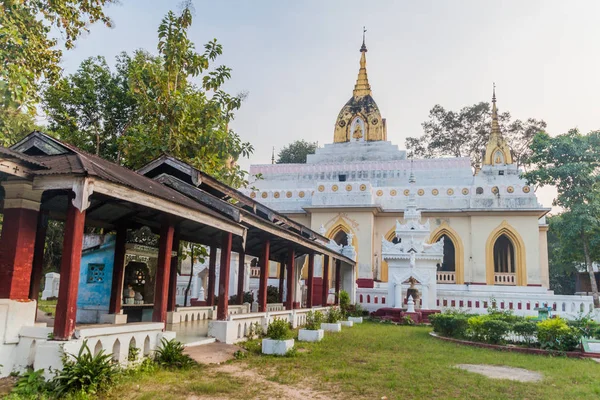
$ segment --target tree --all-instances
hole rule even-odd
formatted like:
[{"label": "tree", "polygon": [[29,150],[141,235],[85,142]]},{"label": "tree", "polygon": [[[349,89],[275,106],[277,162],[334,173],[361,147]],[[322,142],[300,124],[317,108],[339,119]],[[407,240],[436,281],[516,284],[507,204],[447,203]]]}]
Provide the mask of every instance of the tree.
[{"label": "tree", "polygon": [[0,93],[2,107],[10,106],[15,108],[26,107],[33,113],[34,109],[31,105],[38,99],[38,84],[44,78],[52,83],[60,77],[60,68],[59,64],[62,54],[56,39],[50,37],[51,29],[57,30],[64,41],[64,47],[70,50],[81,33],[89,31],[88,26],[99,20],[109,27],[112,21],[104,14],[103,7],[115,0],[89,0],[85,1],[71,0],[3,0],[0,6],[0,57],[3,61],[3,66],[0,70]]},{"label": "tree", "polygon": [[[163,153],[169,153],[233,186],[247,185],[246,174],[235,162],[240,156],[249,157],[253,150],[251,143],[243,142],[237,134],[229,128],[229,123],[234,117],[234,112],[240,107],[245,94],[232,96],[222,90],[222,86],[231,77],[231,70],[224,65],[209,70],[210,65],[222,52],[222,47],[215,39],[206,44],[202,54],[195,51],[194,45],[188,37],[188,31],[192,22],[192,13],[187,5],[179,16],[170,11],[159,26],[158,57],[143,51],[137,51],[131,59],[129,67],[129,85],[138,109],[136,123],[128,128],[121,140],[126,165],[136,169]],[[191,79],[201,76],[201,85],[195,85]]]},{"label": "tree", "polygon": [[45,91],[43,97],[43,108],[48,118],[50,130],[54,131],[61,139],[89,152],[100,156],[106,159],[119,162],[120,155],[118,139],[134,120],[136,105],[128,84],[129,58],[125,53],[117,58],[116,72],[112,73],[104,57],[92,57],[83,61],[75,73],[61,79],[54,85],[48,87]]},{"label": "tree", "polygon": [[[461,157],[470,157],[473,168],[480,167],[491,130],[491,105],[486,102],[480,102],[471,106],[465,107],[458,112],[447,110],[440,105],[436,105],[430,110],[429,119],[421,124],[425,133],[419,137],[409,137],[406,141],[406,146],[411,156],[429,158],[446,156]],[[499,113],[499,121],[502,132],[512,150],[514,159],[518,166],[526,166],[531,153],[529,146],[535,134],[545,129],[547,124],[543,121],[530,118],[525,121],[517,120],[512,121],[510,112]]]},{"label": "tree", "polygon": [[586,267],[589,274],[595,307],[600,307],[598,290],[592,264],[594,255],[593,245],[600,233],[600,163],[600,131],[594,131],[584,135],[574,128],[565,134],[554,137],[550,137],[546,132],[538,133],[534,138],[530,147],[532,152],[530,161],[535,168],[524,175],[528,182],[540,185],[553,185],[557,187],[558,195],[552,204],[562,207],[565,211],[561,214],[560,229],[561,246],[566,246],[571,249],[570,255],[576,262],[579,257]]},{"label": "tree", "polygon": [[17,142],[33,131],[40,129],[35,122],[31,114],[28,114],[14,107],[0,107],[0,145],[7,147]]},{"label": "tree", "polygon": [[317,143],[310,143],[303,140],[297,140],[284,147],[278,154],[277,164],[292,163],[306,163],[307,155],[314,154],[317,148]]}]

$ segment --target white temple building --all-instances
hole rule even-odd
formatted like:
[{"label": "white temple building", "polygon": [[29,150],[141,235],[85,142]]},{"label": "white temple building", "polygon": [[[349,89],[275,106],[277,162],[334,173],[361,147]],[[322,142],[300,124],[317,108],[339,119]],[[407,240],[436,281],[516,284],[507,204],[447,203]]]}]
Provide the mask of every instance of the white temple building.
[{"label": "white temple building", "polygon": [[[492,129],[481,168],[474,171],[468,158],[407,159],[406,152],[387,140],[387,124],[372,96],[366,69],[366,47],[363,42],[358,78],[351,97],[341,110],[335,122],[333,143],[326,144],[308,157],[305,164],[263,164],[250,166],[250,174],[263,176],[253,184],[258,190],[246,190],[251,197],[314,230],[322,229],[323,234],[340,245],[352,245],[358,263],[356,300],[372,311],[393,304],[393,283],[392,268],[383,256],[386,250],[382,243],[395,241],[397,223],[407,224],[407,208],[413,198],[424,220],[428,220],[426,243],[433,244],[443,239],[442,261],[436,264],[437,300],[429,308],[459,307],[484,309],[492,297],[504,306],[526,314],[542,303],[553,303],[558,299],[549,288],[546,212],[550,210],[540,204],[533,189],[521,178],[510,149],[499,128],[495,91],[492,100]],[[556,306],[566,312],[576,307],[568,302]],[[412,172],[415,183],[408,182]]]}]

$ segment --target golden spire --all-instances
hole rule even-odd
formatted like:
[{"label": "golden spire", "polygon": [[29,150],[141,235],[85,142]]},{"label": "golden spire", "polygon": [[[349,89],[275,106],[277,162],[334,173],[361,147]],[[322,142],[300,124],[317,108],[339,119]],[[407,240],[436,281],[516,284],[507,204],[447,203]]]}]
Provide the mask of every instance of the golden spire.
[{"label": "golden spire", "polygon": [[492,118],[491,137],[498,136],[502,135],[501,134],[498,120],[498,116],[496,104],[495,83],[493,85],[492,110]]},{"label": "golden spire", "polygon": [[371,88],[368,81],[366,66],[366,52],[368,51],[365,42],[365,36],[366,30],[363,26],[363,41],[362,45],[360,49],[361,55],[359,72],[355,87],[353,93],[354,97],[360,97],[368,95],[371,95]]},{"label": "golden spire", "polygon": [[492,123],[491,130],[484,157],[483,164],[486,165],[505,165],[512,164],[512,156],[511,151],[507,143],[503,137],[499,126],[498,113],[496,103],[495,82],[493,86],[492,109]]}]

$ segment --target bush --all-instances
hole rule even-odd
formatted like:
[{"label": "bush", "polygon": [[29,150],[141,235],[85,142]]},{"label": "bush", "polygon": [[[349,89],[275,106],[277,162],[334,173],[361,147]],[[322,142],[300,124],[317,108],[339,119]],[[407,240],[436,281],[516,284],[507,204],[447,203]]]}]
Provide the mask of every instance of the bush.
[{"label": "bush", "polygon": [[20,377],[12,391],[16,395],[25,398],[40,398],[51,389],[49,384],[45,380],[43,373],[45,372],[41,369],[36,371],[29,370]]},{"label": "bush", "polygon": [[514,324],[512,328],[513,333],[517,335],[522,336],[527,344],[531,344],[535,341],[535,337],[537,330],[537,326],[536,322],[529,320],[524,320]]},{"label": "bush", "polygon": [[63,357],[63,369],[57,373],[52,382],[57,397],[61,398],[68,394],[81,391],[85,393],[95,393],[108,387],[115,379],[118,371],[112,360],[111,355],[105,354],[103,349],[93,356],[85,340],[77,355],[67,354]]},{"label": "bush", "polygon": [[269,325],[267,331],[267,338],[274,340],[285,340],[291,338],[291,332],[289,324],[286,320],[280,319],[274,319]]},{"label": "bush", "polygon": [[567,322],[560,318],[553,318],[542,321],[537,324],[537,335],[540,346],[543,349],[562,351],[571,351],[576,349],[579,345],[580,337],[577,331],[568,326]]},{"label": "bush", "polygon": [[600,324],[594,321],[590,316],[586,315],[587,316],[581,316],[575,320],[567,322],[569,326],[579,334],[579,336],[590,338],[591,337],[597,337],[600,333]]},{"label": "bush", "polygon": [[[253,300],[253,296],[252,292],[244,292],[243,295],[243,303],[252,303],[254,299]],[[229,305],[236,305],[237,303],[237,294],[233,294],[235,295],[230,296],[228,302]]]},{"label": "bush", "polygon": [[324,319],[324,314],[319,311],[309,311],[307,314],[306,320],[306,324],[304,328],[308,330],[316,330],[320,329],[320,324],[322,323]]},{"label": "bush", "polygon": [[333,324],[334,323],[338,323],[342,318],[342,314],[339,308],[335,307],[330,307],[327,312],[326,316],[325,317],[325,322]]},{"label": "bush", "polygon": [[350,296],[347,291],[341,290],[339,296],[339,305],[343,318],[347,318],[348,313],[350,310],[351,303]]},{"label": "bush", "polygon": [[486,341],[485,334],[484,324],[487,316],[483,315],[479,315],[468,318],[467,322],[468,328],[467,335],[472,339],[476,341]]},{"label": "bush", "polygon": [[188,355],[183,353],[185,348],[183,344],[175,339],[169,340],[163,338],[161,341],[161,347],[156,350],[154,359],[156,363],[164,367],[173,368],[187,368],[195,364],[195,361]]},{"label": "bush", "polygon": [[483,323],[483,327],[485,338],[488,343],[495,344],[499,344],[504,341],[504,337],[510,329],[510,324],[502,320],[496,319],[486,319]]},{"label": "bush", "polygon": [[466,337],[467,323],[469,316],[464,314],[450,312],[448,313],[433,314],[428,317],[433,327],[434,332],[438,333],[443,336],[458,338]]},{"label": "bush", "polygon": [[355,304],[349,306],[348,316],[355,317],[361,317],[364,315],[364,311],[365,311],[360,304]]},{"label": "bush", "polygon": [[267,302],[270,303],[278,303],[280,302],[279,295],[279,291],[277,287],[273,286],[268,286],[267,289]]}]

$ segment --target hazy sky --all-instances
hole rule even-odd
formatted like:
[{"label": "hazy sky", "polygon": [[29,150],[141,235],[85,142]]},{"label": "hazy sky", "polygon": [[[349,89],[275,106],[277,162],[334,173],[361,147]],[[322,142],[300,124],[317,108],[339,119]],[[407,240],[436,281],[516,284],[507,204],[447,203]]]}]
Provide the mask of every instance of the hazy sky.
[{"label": "hazy sky", "polygon": [[[367,26],[367,67],[374,98],[388,124],[388,139],[403,148],[406,136],[418,136],[432,106],[438,103],[451,110],[490,99],[492,82],[496,82],[499,110],[509,110],[515,118],[535,117],[546,120],[550,134],[562,133],[573,127],[586,131],[600,128],[598,120],[600,85],[600,1],[594,1],[380,1],[321,0],[309,1],[240,1],[196,1],[191,37],[199,50],[210,39],[217,38],[224,48],[224,54],[217,62],[233,68],[232,78],[225,88],[232,93],[247,91],[248,96],[231,127],[255,147],[252,163],[270,163],[272,145],[277,149],[296,139],[329,143],[333,141],[333,130],[337,113],[350,97],[358,73],[362,27]],[[179,1],[121,0],[121,4],[108,7],[107,11],[115,23],[114,29],[93,25],[90,34],[78,41],[75,49],[65,53],[63,64],[66,72],[73,72],[84,58],[102,54],[110,63],[118,53],[142,48],[155,52],[157,40],[156,29],[168,9],[179,10]],[[548,206],[551,199],[543,195],[543,202]],[[244,160],[241,165],[247,167],[251,162]]]}]

